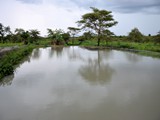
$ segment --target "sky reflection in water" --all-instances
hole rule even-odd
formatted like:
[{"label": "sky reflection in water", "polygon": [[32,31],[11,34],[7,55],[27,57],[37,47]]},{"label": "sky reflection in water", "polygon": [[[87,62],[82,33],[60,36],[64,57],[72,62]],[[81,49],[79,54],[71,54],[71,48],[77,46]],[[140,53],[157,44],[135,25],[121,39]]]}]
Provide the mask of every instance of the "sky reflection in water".
[{"label": "sky reflection in water", "polygon": [[27,60],[17,67],[15,74],[4,78],[0,84],[0,120],[83,120],[154,120],[160,120],[160,95],[159,97],[160,90],[160,60],[142,56],[133,53],[110,50],[97,50],[93,51],[77,47],[59,47],[57,48],[39,48],[34,50],[31,56],[28,57]]}]

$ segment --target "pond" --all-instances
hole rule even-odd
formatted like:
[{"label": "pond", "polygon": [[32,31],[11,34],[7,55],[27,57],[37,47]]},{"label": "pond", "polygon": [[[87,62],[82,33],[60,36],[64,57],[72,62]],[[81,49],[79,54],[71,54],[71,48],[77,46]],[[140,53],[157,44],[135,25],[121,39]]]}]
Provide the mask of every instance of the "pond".
[{"label": "pond", "polygon": [[31,55],[26,58],[26,60],[17,67],[14,74],[3,79],[0,83],[0,120],[160,120],[160,59],[142,56],[134,53],[114,50],[90,50],[78,47],[74,47],[40,48],[34,50]]}]

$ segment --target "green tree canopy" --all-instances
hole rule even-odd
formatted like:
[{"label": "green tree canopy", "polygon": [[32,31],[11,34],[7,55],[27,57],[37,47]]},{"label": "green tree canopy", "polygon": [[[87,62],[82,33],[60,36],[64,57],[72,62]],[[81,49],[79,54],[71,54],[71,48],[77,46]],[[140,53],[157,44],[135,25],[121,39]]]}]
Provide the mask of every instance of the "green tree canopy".
[{"label": "green tree canopy", "polygon": [[37,42],[38,39],[40,34],[40,30],[39,32],[37,29],[33,29],[29,31],[30,36],[31,40],[31,42]]},{"label": "green tree canopy", "polygon": [[87,31],[89,32],[84,32],[83,35],[84,39],[88,40],[92,38],[94,35],[91,31]]},{"label": "green tree canopy", "polygon": [[49,39],[50,38],[54,39],[55,38],[54,31],[54,30],[48,28],[47,31]]},{"label": "green tree canopy", "polygon": [[160,30],[155,37],[155,41],[156,43],[160,43]]},{"label": "green tree canopy", "polygon": [[138,28],[133,28],[135,29],[132,29],[128,36],[129,40],[136,42],[142,42],[143,38],[143,34],[140,32]]},{"label": "green tree canopy", "polygon": [[62,35],[63,39],[68,46],[68,40],[70,39],[70,35],[67,31],[67,33],[63,33]]},{"label": "green tree canopy", "polygon": [[71,37],[75,37],[76,33],[77,35],[80,30],[80,28],[72,27],[68,27],[69,33],[73,36]]},{"label": "green tree canopy", "polygon": [[100,41],[103,35],[111,35],[107,33],[112,33],[109,30],[109,28],[117,24],[118,22],[114,20],[112,15],[110,14],[113,12],[105,10],[100,10],[96,8],[92,7],[91,6],[92,11],[91,13],[87,13],[83,15],[80,21],[77,21],[77,22],[82,29],[89,29],[93,30],[97,35],[98,39],[97,41],[99,47],[100,44]]},{"label": "green tree canopy", "polygon": [[72,44],[74,44],[74,39],[75,35],[79,33],[80,32],[80,28],[72,27],[68,27],[69,32],[72,38]]},{"label": "green tree canopy", "polygon": [[21,35],[22,38],[24,42],[24,44],[28,44],[29,41],[28,40],[30,36],[29,31],[24,31]]},{"label": "green tree canopy", "polygon": [[15,31],[15,33],[20,35],[24,33],[22,32],[25,32],[25,30],[21,28],[16,28]]},{"label": "green tree canopy", "polygon": [[9,26],[6,26],[6,27],[2,25],[4,24],[0,23],[0,38],[1,42],[4,42],[6,36],[10,36],[12,34],[11,30]]},{"label": "green tree canopy", "polygon": [[64,31],[61,29],[51,30],[53,29],[47,29],[48,33],[48,37],[50,37],[53,41],[52,40],[53,44],[54,44],[58,45],[63,44],[64,37],[63,39],[63,37]]}]

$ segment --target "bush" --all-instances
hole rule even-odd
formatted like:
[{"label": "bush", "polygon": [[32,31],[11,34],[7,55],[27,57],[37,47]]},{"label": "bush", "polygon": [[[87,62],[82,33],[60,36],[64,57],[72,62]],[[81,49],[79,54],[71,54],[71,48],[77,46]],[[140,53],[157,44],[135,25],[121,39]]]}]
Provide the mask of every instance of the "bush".
[{"label": "bush", "polygon": [[136,28],[132,29],[128,36],[128,39],[134,42],[143,42],[143,37],[142,33],[137,29],[139,28]]},{"label": "bush", "polygon": [[157,35],[155,37],[155,41],[156,43],[160,43],[160,30]]}]

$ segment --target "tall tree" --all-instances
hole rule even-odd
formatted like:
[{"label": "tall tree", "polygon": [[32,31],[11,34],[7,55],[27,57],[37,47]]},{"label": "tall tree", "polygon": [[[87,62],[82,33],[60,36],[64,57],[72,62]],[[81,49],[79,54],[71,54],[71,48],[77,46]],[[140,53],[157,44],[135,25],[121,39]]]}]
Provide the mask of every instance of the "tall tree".
[{"label": "tall tree", "polygon": [[16,28],[14,32],[15,32],[14,36],[13,37],[14,40],[12,41],[17,42],[21,42],[25,39],[22,38],[22,34],[26,31],[24,29],[20,28]]},{"label": "tall tree", "polygon": [[111,27],[117,24],[118,22],[114,20],[112,15],[110,14],[113,12],[105,10],[100,10],[96,8],[92,7],[91,6],[92,11],[91,13],[87,13],[83,15],[80,21],[77,21],[78,24],[80,24],[78,25],[82,27],[82,29],[90,29],[94,31],[97,35],[97,40],[98,46],[100,45],[100,41],[102,37],[105,33],[108,33],[110,27]]},{"label": "tall tree", "polygon": [[37,42],[38,39],[40,34],[40,31],[36,30],[37,29],[33,29],[29,31],[29,33],[31,38],[31,42]]},{"label": "tall tree", "polygon": [[1,42],[4,42],[4,36],[5,32],[4,34],[5,30],[4,32],[4,27],[2,23],[0,23],[0,36]]},{"label": "tall tree", "polygon": [[70,34],[67,32],[68,33],[63,33],[62,36],[64,41],[68,46],[68,42],[70,38]]},{"label": "tall tree", "polygon": [[64,33],[63,30],[59,29],[54,30],[50,29],[47,29],[48,33],[48,37],[52,39],[53,40],[53,44],[59,45],[64,43],[61,42],[63,42],[63,38],[62,34]]},{"label": "tall tree", "polygon": [[[5,43],[4,42],[6,36],[9,36],[12,34],[12,33],[9,26],[6,27],[2,25],[4,24],[0,23],[0,36],[1,42]],[[7,37],[7,38],[8,38],[9,37]]]},{"label": "tall tree", "polygon": [[20,35],[24,33],[22,32],[25,32],[25,30],[21,28],[16,28],[15,31],[15,33]]},{"label": "tall tree", "polygon": [[47,30],[48,36],[49,38],[54,39],[55,38],[54,31],[54,30],[48,28]]},{"label": "tall tree", "polygon": [[79,33],[80,32],[80,28],[72,27],[68,27],[69,33],[71,34],[72,38],[72,44],[74,44],[74,39],[75,35]]},{"label": "tall tree", "polygon": [[28,44],[30,42],[28,41],[30,36],[29,31],[24,31],[21,36],[24,42],[24,44]]},{"label": "tall tree", "polygon": [[18,40],[18,42],[24,42],[24,44],[28,44],[29,42],[30,35],[29,31],[25,31],[24,29],[20,28],[16,28],[15,31],[15,38],[19,39]]}]

